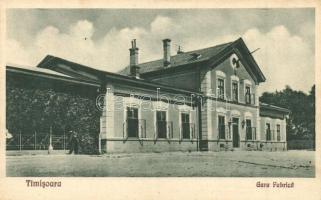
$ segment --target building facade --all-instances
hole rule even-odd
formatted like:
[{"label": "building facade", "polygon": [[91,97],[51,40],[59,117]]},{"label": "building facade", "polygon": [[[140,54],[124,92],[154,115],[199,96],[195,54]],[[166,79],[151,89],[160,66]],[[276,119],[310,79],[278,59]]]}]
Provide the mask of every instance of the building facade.
[{"label": "building facade", "polygon": [[265,81],[264,75],[241,38],[232,42],[204,49],[187,52],[178,51],[176,55],[171,55],[171,43],[170,39],[163,40],[163,58],[158,60],[140,64],[138,60],[139,56],[139,50],[134,39],[130,50],[130,57],[129,66],[117,73],[102,71],[52,56],[46,56],[37,67],[49,69],[81,81],[89,81],[99,86],[99,94],[97,98],[97,106],[102,112],[100,123],[100,145],[103,152],[152,152],[175,151],[206,151],[247,150],[286,150],[286,120],[289,110],[259,102],[258,91],[259,84]]}]

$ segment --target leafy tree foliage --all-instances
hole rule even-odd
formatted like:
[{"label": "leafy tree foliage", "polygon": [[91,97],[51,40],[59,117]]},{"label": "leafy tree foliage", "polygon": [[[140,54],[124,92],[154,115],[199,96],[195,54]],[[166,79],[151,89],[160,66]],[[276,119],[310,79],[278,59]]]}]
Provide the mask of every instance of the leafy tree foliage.
[{"label": "leafy tree foliage", "polygon": [[52,127],[52,133],[56,135],[64,135],[64,131],[67,136],[70,130],[76,131],[80,137],[80,141],[83,153],[92,153],[98,148],[96,148],[98,140],[100,112],[95,105],[95,99],[92,97],[85,97],[69,93],[57,92],[50,89],[46,89],[28,88],[11,86],[7,83],[6,100],[7,104],[6,115],[6,126],[10,133],[15,134],[21,133],[24,134],[33,134],[36,130],[38,134],[48,134],[50,131],[50,127]]},{"label": "leafy tree foliage", "polygon": [[281,91],[277,91],[272,93],[266,92],[260,97],[260,101],[266,103],[286,108],[291,111],[289,118],[287,121],[287,136],[288,140],[299,139],[308,139],[315,140],[315,84],[311,89],[308,95],[301,91],[296,91],[290,88],[290,86],[286,86],[286,88]]}]

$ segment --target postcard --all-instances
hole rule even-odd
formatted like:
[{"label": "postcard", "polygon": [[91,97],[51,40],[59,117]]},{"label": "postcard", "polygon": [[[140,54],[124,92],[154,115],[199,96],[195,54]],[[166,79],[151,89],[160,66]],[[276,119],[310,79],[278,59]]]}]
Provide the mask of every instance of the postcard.
[{"label": "postcard", "polygon": [[30,5],[25,1],[3,1],[1,5],[2,61],[1,125],[2,139],[0,193],[1,199],[236,199],[321,199],[320,160],[320,146],[318,109],[320,77],[320,1],[269,1],[265,2],[247,1],[210,2],[206,1],[144,1],[140,2],[120,1],[60,1],[33,1]]}]

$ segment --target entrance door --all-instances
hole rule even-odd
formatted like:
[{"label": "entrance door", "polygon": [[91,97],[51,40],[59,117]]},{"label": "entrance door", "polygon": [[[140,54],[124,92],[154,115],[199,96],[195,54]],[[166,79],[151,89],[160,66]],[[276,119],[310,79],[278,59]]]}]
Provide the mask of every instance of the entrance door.
[{"label": "entrance door", "polygon": [[239,130],[239,119],[237,118],[233,118],[232,121],[233,139],[233,146],[234,148],[238,148],[240,145],[239,146],[240,141]]},{"label": "entrance door", "polygon": [[138,109],[136,108],[128,107],[127,110],[127,131],[128,137],[138,137],[138,119]]},{"label": "entrance door", "polygon": [[156,114],[157,126],[157,130],[158,138],[166,138],[167,133],[166,124],[166,111],[157,111]]}]

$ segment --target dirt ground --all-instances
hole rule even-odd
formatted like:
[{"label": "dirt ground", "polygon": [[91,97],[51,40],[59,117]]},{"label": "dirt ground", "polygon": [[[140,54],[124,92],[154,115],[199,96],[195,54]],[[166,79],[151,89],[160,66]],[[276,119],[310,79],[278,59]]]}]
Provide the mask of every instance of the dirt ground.
[{"label": "dirt ground", "polygon": [[264,152],[254,151],[239,151],[237,152],[196,152],[150,153],[114,154],[108,154],[96,156],[82,155],[11,155],[6,157],[6,162],[7,176],[24,177],[32,176],[39,177],[68,177],[72,176],[81,177],[105,177],[109,176],[114,177],[214,177],[315,177],[315,151],[309,151]]}]

